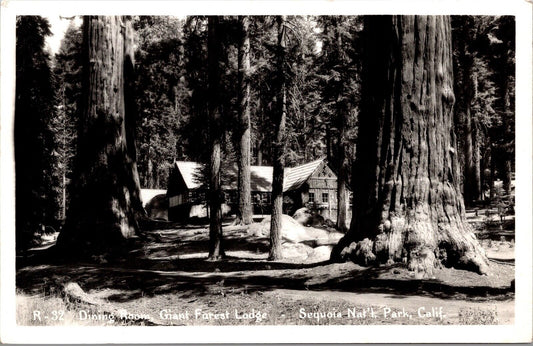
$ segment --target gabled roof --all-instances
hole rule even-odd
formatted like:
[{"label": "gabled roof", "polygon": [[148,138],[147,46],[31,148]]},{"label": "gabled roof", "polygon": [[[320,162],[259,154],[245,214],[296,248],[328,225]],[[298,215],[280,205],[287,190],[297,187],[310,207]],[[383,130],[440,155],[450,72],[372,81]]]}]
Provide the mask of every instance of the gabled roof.
[{"label": "gabled roof", "polygon": [[175,164],[182,176],[188,189],[191,190],[198,188],[202,185],[201,184],[196,177],[200,174],[203,165],[195,162],[185,161],[176,161]]},{"label": "gabled roof", "polygon": [[[295,190],[301,187],[324,161],[324,158],[291,168],[285,168],[284,173],[284,187],[283,191],[288,191]],[[273,166],[250,166],[251,174],[251,190],[259,192],[270,192],[272,184]],[[198,181],[198,177],[204,165],[195,162],[181,161],[176,161],[175,164],[182,176],[188,189],[193,190],[201,187],[201,183]],[[223,189],[236,190],[238,185],[237,178],[237,167],[235,166],[224,174],[229,177],[223,185]]]},{"label": "gabled roof", "polygon": [[302,184],[306,182],[319,166],[324,162],[324,158],[291,168],[286,168],[284,173],[284,191],[296,190],[296,189],[300,188]]}]

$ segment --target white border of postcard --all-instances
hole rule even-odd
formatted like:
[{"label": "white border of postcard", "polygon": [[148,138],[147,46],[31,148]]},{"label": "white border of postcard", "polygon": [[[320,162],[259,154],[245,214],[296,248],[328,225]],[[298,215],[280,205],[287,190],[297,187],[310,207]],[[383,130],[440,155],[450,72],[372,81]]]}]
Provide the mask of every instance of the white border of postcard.
[{"label": "white border of postcard", "polygon": [[[479,343],[508,342],[532,342],[532,332],[532,139],[532,3],[526,0],[488,1],[469,0],[465,1],[415,1],[393,0],[361,1],[324,0],[308,1],[288,0],[266,1],[29,1],[1,0],[1,55],[0,190],[0,255],[0,303],[1,309],[0,332],[1,342],[8,343],[228,343],[303,343],[374,342],[387,343],[410,342],[475,342]],[[503,15],[516,15],[516,156],[516,269],[515,324],[496,326],[308,326],[146,327],[35,327],[17,326],[15,316],[15,256],[14,187],[13,120],[15,73],[15,19],[17,15],[60,15],[65,16],[95,14],[195,15],[278,14],[312,15],[329,14],[351,15],[366,14],[436,14]]]}]

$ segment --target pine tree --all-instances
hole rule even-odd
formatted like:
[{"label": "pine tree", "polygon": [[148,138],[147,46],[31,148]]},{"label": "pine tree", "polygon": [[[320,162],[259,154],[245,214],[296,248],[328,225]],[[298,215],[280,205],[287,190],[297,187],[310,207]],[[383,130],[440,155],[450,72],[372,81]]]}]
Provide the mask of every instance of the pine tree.
[{"label": "pine tree", "polygon": [[54,137],[50,127],[50,123],[55,111],[55,80],[50,67],[50,57],[45,48],[45,38],[51,34],[49,23],[46,19],[38,16],[19,16],[16,20],[16,92],[14,126],[16,189],[16,238],[17,250],[21,250],[30,245],[35,233],[42,233],[47,225],[53,225],[57,214],[57,193],[53,188],[54,184],[53,177]]},{"label": "pine tree", "polygon": [[269,260],[277,260],[282,258],[281,245],[281,234],[283,207],[283,189],[285,157],[284,151],[286,138],[285,129],[286,125],[287,109],[286,70],[285,66],[287,63],[286,59],[287,37],[286,16],[277,16],[278,34],[277,55],[277,108],[274,120],[276,128],[276,137],[273,146],[273,162],[272,199],[272,207],[270,233],[270,245]]},{"label": "pine tree", "polygon": [[250,148],[251,140],[250,133],[251,131],[250,108],[250,43],[249,32],[250,18],[247,16],[239,16],[239,20],[240,38],[238,48],[239,92],[238,96],[239,102],[239,118],[238,131],[240,135],[238,167],[238,194],[239,198],[238,217],[243,225],[252,223],[252,210],[251,197],[250,174]]},{"label": "pine tree", "polygon": [[221,145],[223,134],[221,131],[223,126],[219,95],[220,87],[220,77],[221,73],[219,65],[222,52],[221,53],[220,31],[219,24],[220,18],[216,16],[210,16],[208,19],[208,41],[207,45],[208,49],[208,119],[209,139],[210,149],[211,149],[209,166],[209,197],[208,199],[210,210],[209,245],[209,258],[213,260],[217,260],[224,256],[222,221],[222,213],[221,206],[223,199],[223,193],[221,187]]},{"label": "pine tree", "polygon": [[57,203],[59,204],[57,219],[64,220],[66,216],[66,212],[69,199],[68,187],[71,178],[76,150],[76,143],[81,93],[81,56],[82,34],[81,29],[75,25],[74,19],[72,18],[55,58],[54,71],[57,83],[56,94],[57,102],[56,111],[50,125],[51,129],[54,133],[54,152],[55,156],[54,165],[55,170],[54,174],[56,181],[57,192],[60,199]]},{"label": "pine tree", "polygon": [[322,40],[322,50],[320,58],[320,68],[317,76],[323,81],[321,92],[322,104],[328,105],[321,110],[318,116],[322,117],[324,125],[328,128],[326,136],[337,138],[336,142],[331,140],[328,160],[337,172],[338,181],[337,202],[337,228],[342,231],[347,232],[346,220],[348,199],[348,192],[346,187],[349,183],[349,173],[348,165],[353,159],[350,155],[353,151],[355,135],[355,120],[356,106],[359,101],[359,82],[360,68],[358,46],[359,33],[361,29],[360,17],[327,16],[321,17],[319,22],[322,32],[320,36]]},{"label": "pine tree", "polygon": [[147,188],[155,188],[162,189],[166,188],[170,168],[176,158],[184,158],[185,147],[183,135],[179,130],[188,114],[186,102],[189,90],[186,84],[184,67],[185,63],[185,56],[182,33],[183,29],[183,21],[174,17],[164,16],[142,16],[133,21],[139,40],[138,48],[135,53],[136,59],[136,88],[141,91],[136,94],[136,101],[137,107],[140,111],[137,123],[138,163],[141,186]]}]

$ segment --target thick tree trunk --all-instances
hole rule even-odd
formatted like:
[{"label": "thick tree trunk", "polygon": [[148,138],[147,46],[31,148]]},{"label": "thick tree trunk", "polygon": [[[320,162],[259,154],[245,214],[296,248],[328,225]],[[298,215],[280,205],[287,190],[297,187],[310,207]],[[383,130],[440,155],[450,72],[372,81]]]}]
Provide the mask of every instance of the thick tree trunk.
[{"label": "thick tree trunk", "polygon": [[366,55],[364,59],[363,92],[354,181],[354,208],[350,231],[332,251],[332,260],[351,259],[362,264],[403,261],[416,273],[416,277],[431,276],[434,268],[442,264],[486,273],[488,264],[485,254],[465,220],[464,205],[459,186],[452,107],[454,103],[450,18],[446,16],[370,16],[365,19]]},{"label": "thick tree trunk", "polygon": [[208,123],[211,152],[209,166],[209,198],[210,214],[209,249],[209,258],[212,260],[217,260],[224,256],[222,225],[222,214],[221,205],[223,198],[220,182],[221,154],[221,146],[222,136],[221,132],[222,124],[222,118],[220,110],[219,90],[220,86],[220,69],[219,65],[221,56],[221,42],[218,36],[219,24],[219,18],[216,16],[210,16],[208,20]]},{"label": "thick tree trunk", "polygon": [[92,253],[116,251],[118,246],[126,239],[135,236],[138,229],[138,218],[143,215],[140,197],[140,184],[135,159],[136,154],[133,134],[134,116],[130,101],[125,90],[130,90],[133,71],[133,49],[132,42],[133,30],[129,18],[116,16],[86,16],[84,20],[84,72],[83,85],[85,98],[82,118],[80,122],[78,152],[76,159],[76,170],[73,189],[65,226],[58,239],[58,247],[76,253],[85,252]]},{"label": "thick tree trunk", "polygon": [[283,192],[284,174],[285,156],[284,158],[285,142],[286,110],[286,91],[285,72],[284,68],[286,55],[285,30],[285,16],[277,16],[278,28],[278,49],[277,54],[278,92],[277,98],[278,106],[276,117],[276,135],[275,142],[272,143],[273,149],[273,159],[272,206],[271,216],[270,239],[270,247],[269,260],[277,260],[282,258],[281,243],[281,233],[283,209]]},{"label": "thick tree trunk", "polygon": [[240,137],[238,166],[239,170],[238,193],[239,194],[238,223],[247,225],[252,223],[252,210],[251,197],[250,174],[250,134],[251,128],[249,99],[250,101],[250,50],[249,27],[250,20],[248,16],[239,16],[239,20],[241,32],[241,41],[239,42],[238,57],[239,71],[238,75],[239,83],[239,115]]}]

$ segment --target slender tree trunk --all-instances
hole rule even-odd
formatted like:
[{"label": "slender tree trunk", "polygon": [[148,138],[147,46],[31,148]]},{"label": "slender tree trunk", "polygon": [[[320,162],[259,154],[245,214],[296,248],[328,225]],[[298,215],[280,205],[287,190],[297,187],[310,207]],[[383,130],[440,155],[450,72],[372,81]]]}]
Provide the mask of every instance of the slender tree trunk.
[{"label": "slender tree trunk", "polygon": [[272,194],[272,205],[270,235],[270,247],[269,260],[277,260],[282,258],[281,243],[281,233],[283,209],[283,192],[284,174],[285,156],[284,158],[285,142],[286,110],[286,97],[285,64],[286,57],[285,28],[285,16],[277,16],[278,28],[277,60],[278,86],[278,93],[277,98],[278,106],[276,116],[276,133],[275,142],[272,143],[273,149],[273,171]]},{"label": "slender tree trunk", "polygon": [[[509,143],[504,145],[502,152],[504,158],[503,167],[503,187],[505,195],[511,196],[512,190],[511,184],[512,176],[512,165],[514,153],[514,140]],[[502,87],[503,94],[504,130],[505,135],[504,136],[507,140],[511,137],[512,129],[511,119],[514,115],[513,109],[511,111],[510,88],[510,81],[509,79],[510,73],[506,73],[504,84]],[[507,61],[508,57],[505,55],[505,65],[510,65]]]},{"label": "slender tree trunk", "polygon": [[415,277],[431,276],[434,268],[442,264],[485,273],[488,266],[487,258],[465,219],[464,204],[459,185],[452,110],[454,102],[450,18],[446,16],[369,16],[365,18],[366,50],[364,61],[363,92],[354,181],[354,209],[350,231],[332,251],[332,260],[350,259],[363,264],[403,261],[415,272]]},{"label": "slender tree trunk", "polygon": [[480,183],[480,169],[479,146],[479,137],[477,120],[472,113],[472,105],[477,95],[477,73],[473,70],[474,58],[469,54],[463,51],[463,76],[464,90],[461,91],[465,108],[464,121],[464,143],[465,147],[464,152],[464,178],[463,186],[465,205],[470,206],[480,199],[481,192]]},{"label": "slender tree trunk", "polygon": [[131,104],[124,90],[128,90],[133,67],[132,27],[129,17],[111,16],[86,16],[84,20],[84,71],[83,86],[85,98],[78,136],[79,141],[74,184],[65,226],[58,239],[58,246],[73,253],[87,252],[92,253],[116,251],[125,239],[133,237],[138,229],[138,219],[143,215],[140,197],[140,186],[135,159],[136,154],[133,133],[134,124],[131,112]]},{"label": "slender tree trunk", "polygon": [[220,182],[221,154],[221,145],[222,135],[221,131],[222,123],[222,118],[220,110],[219,90],[220,86],[220,69],[219,65],[221,56],[221,42],[218,36],[219,26],[219,17],[211,15],[208,19],[208,120],[208,124],[211,150],[209,168],[209,198],[210,214],[209,249],[209,258],[212,260],[217,260],[224,256],[222,225],[222,213],[221,206],[223,198]]},{"label": "slender tree trunk", "polygon": [[263,154],[262,150],[263,150],[262,146],[262,142],[263,142],[262,138],[260,138],[258,139],[257,148],[257,164],[258,166],[262,166],[263,164]]},{"label": "slender tree trunk", "polygon": [[464,143],[465,146],[464,151],[464,179],[463,184],[464,196],[465,204],[469,206],[473,204],[474,199],[473,174],[474,176],[473,155],[472,120],[470,106],[468,103],[465,114]]},{"label": "slender tree trunk", "polygon": [[[511,159],[507,157],[505,160],[504,165],[504,171],[503,188],[506,196],[511,196],[512,191],[512,187],[511,183],[512,179],[512,161]],[[511,154],[507,153],[509,157],[510,155]]]},{"label": "slender tree trunk", "polygon": [[494,185],[496,173],[495,175],[495,148],[491,143],[490,170],[490,176],[489,195],[490,201],[493,201],[495,197],[495,190]]},{"label": "slender tree trunk", "polygon": [[480,176],[481,174],[480,183],[481,198],[484,202],[486,199],[486,188],[490,186],[490,176],[486,173],[490,172],[491,158],[491,139],[488,135],[483,138],[483,154],[481,154],[481,145],[480,148]]},{"label": "slender tree trunk", "polygon": [[[347,138],[347,131],[346,127],[349,122],[349,108],[346,102],[343,98],[344,88],[343,84],[346,80],[341,80],[338,90],[337,107],[337,127],[339,131],[339,136],[337,144],[338,167],[337,192],[337,229],[344,233],[348,231],[346,224],[347,210],[347,191],[346,186],[348,182],[348,175],[346,166],[347,162],[347,149],[346,144]],[[339,18],[335,22],[335,26],[336,46],[339,66],[343,63],[343,52],[342,37],[340,33],[339,22]]]},{"label": "slender tree trunk", "polygon": [[62,174],[62,196],[61,215],[61,219],[64,220],[65,220],[66,216],[66,170],[64,167]]},{"label": "slender tree trunk", "polygon": [[[338,154],[339,158],[337,186],[337,229],[343,232],[349,231],[346,225],[347,209],[347,189],[348,177],[346,165],[346,158],[345,145],[340,143],[339,153]],[[342,132],[345,132],[344,128]],[[341,133],[341,139],[343,134]]]},{"label": "slender tree trunk", "polygon": [[146,175],[147,177],[147,182],[146,187],[149,189],[153,189],[154,187],[154,175],[153,173],[154,169],[151,158],[150,157],[150,150],[148,150],[148,158]]},{"label": "slender tree trunk", "polygon": [[239,71],[238,75],[239,83],[239,104],[240,130],[239,161],[238,163],[239,171],[238,191],[239,195],[239,206],[237,215],[239,223],[247,225],[252,223],[252,210],[251,197],[250,174],[250,134],[251,128],[249,99],[250,101],[250,49],[249,28],[250,18],[247,16],[239,16],[239,22],[241,31],[241,41],[239,42],[238,57]]},{"label": "slender tree trunk", "polygon": [[473,140],[473,146],[472,161],[473,169],[472,184],[474,185],[473,189],[473,193],[474,201],[481,201],[482,199],[481,171],[481,164],[480,141],[480,135],[478,127],[477,120],[473,128],[472,138]]},{"label": "slender tree trunk", "polygon": [[331,133],[330,126],[328,123],[326,126],[326,157],[327,161],[331,163],[333,159],[332,155],[331,144],[332,140],[331,139]]}]

